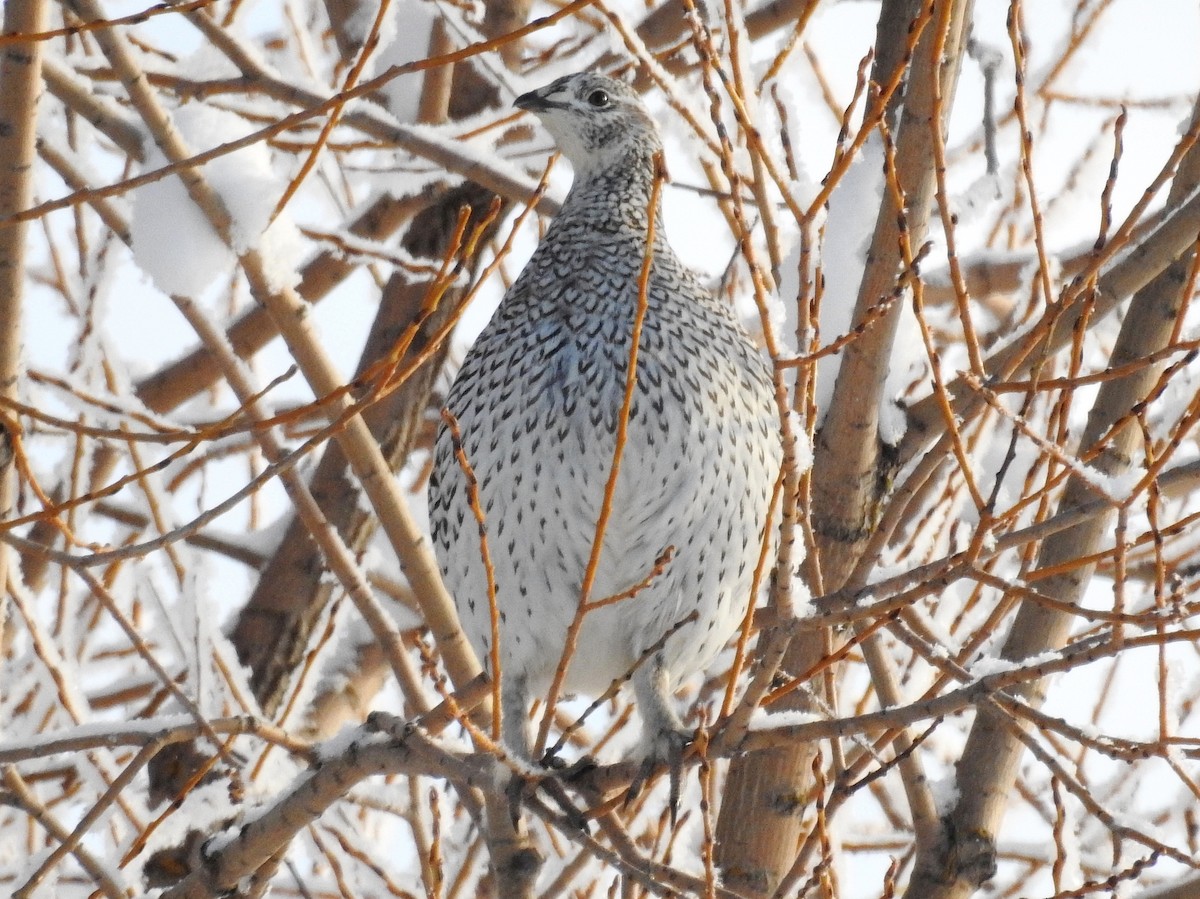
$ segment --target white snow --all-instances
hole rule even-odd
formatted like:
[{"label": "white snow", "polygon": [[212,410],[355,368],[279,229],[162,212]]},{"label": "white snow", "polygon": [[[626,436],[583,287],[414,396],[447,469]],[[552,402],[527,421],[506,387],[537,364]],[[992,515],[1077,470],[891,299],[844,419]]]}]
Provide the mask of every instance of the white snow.
[{"label": "white snow", "polygon": [[[228,388],[218,387],[169,412],[148,413],[131,390],[138,377],[193,349],[195,337],[155,286],[197,297],[215,316],[237,315],[247,300],[237,254],[260,251],[273,285],[289,284],[298,269],[294,230],[266,224],[314,129],[305,128],[203,167],[235,219],[225,247],[199,215],[175,177],[104,201],[135,226],[134,257],[84,203],[32,225],[20,400],[37,409],[111,430],[198,427],[235,412]],[[351,371],[389,265],[419,265],[387,238],[364,240],[348,233],[348,221],[382,190],[400,197],[465,177],[531,189],[551,149],[547,135],[527,117],[509,128],[511,95],[628,48],[590,11],[530,35],[520,73],[506,74],[492,51],[460,64],[499,86],[499,105],[467,121],[414,125],[422,72],[399,77],[384,90],[389,107],[359,99],[286,213],[314,226],[304,237],[309,253],[345,251],[357,271],[314,311],[315,330],[340,369]],[[1200,56],[1184,52],[1200,31],[1196,4],[1090,4],[1101,15],[1083,48],[1043,94],[1038,84],[1076,24],[1063,4],[1026,4],[1033,167],[1055,294],[1069,277],[1057,263],[1089,253],[1109,164],[1116,103],[1129,102],[1128,127],[1112,208],[1118,219],[1158,170],[1195,95]],[[146,701],[161,685],[76,577],[55,567],[46,584],[24,583],[12,548],[0,543],[31,625],[9,595],[0,600],[5,652],[0,656],[0,758],[15,765],[68,829],[101,798],[132,753],[115,735],[192,724],[187,715],[125,720],[176,708]],[[419,884],[417,852],[437,825],[446,871],[473,865],[466,888],[485,875],[487,853],[473,852],[478,826],[443,781],[372,778],[351,789],[315,826],[325,846],[301,834],[286,859],[314,891],[370,895],[393,884]],[[182,548],[183,577],[162,553],[105,570],[113,597],[144,633],[147,647],[209,716],[238,713],[247,675],[222,633],[258,576],[238,562]],[[1009,118],[999,126],[1000,185],[981,173],[978,69],[967,63],[955,104],[946,181],[963,265],[1024,264],[1023,284],[971,306],[985,355],[1024,333],[1043,310],[1018,130]],[[758,134],[783,169],[772,87],[777,84],[799,175],[787,188],[806,209],[824,177],[861,57],[874,38],[878,3],[820,3],[786,64],[758,96]],[[1162,720],[1175,738],[1195,734],[1200,692],[1194,646],[1178,643],[1135,650],[1057,676],[1045,710],[1101,744],[1130,738],[1187,769],[1187,745],[1155,748]],[[905,612],[933,645],[917,653],[887,632],[879,642],[900,673],[905,697],[921,696],[943,661],[973,647],[971,677],[1034,675],[1061,650],[1013,663],[999,659],[1013,616],[992,620],[1006,586],[1020,586],[1028,558],[1018,549],[986,560],[994,583],[963,576]],[[249,91],[183,96],[158,81],[238,78],[227,56],[175,15],[128,28],[147,42],[140,56],[193,152],[217,146],[294,108]],[[86,505],[62,515],[79,541],[69,551],[143,540],[240,492],[261,465],[239,432],[209,436],[189,455],[105,500],[144,513],[152,500],[162,519],[146,532],[96,515]],[[673,183],[664,196],[668,236],[707,282],[716,281],[761,326],[735,242],[707,191],[700,164],[714,159],[655,88],[646,94],[653,117],[662,122]],[[847,332],[881,195],[882,152],[874,138],[825,208],[809,222],[809,278],[825,277],[820,337],[826,345]],[[1195,795],[1161,758],[1116,760],[1062,735],[1052,748],[1119,822],[1186,849]],[[245,6],[227,33],[261,64],[314,95],[330,96],[348,71],[318,6],[261,0]],[[1080,604],[1110,611],[1119,588],[1124,611],[1144,618],[1129,634],[1191,626],[1169,617],[1194,593],[1188,565],[1197,540],[1171,528],[1198,509],[1196,484],[1179,482],[1158,497],[1169,596],[1153,582],[1154,545],[1130,548],[1128,579],[1117,588],[1104,564]],[[858,597],[861,612],[919,582],[912,570],[965,546],[979,520],[953,461],[919,496]],[[197,827],[211,834],[231,815],[255,816],[305,782],[294,757],[252,735],[231,742],[246,793],[231,793],[228,777],[193,791],[153,835],[151,852]],[[900,831],[879,805],[904,809],[900,778],[894,773],[849,797],[832,824],[840,896],[877,897]],[[139,468],[120,439],[95,438],[21,417],[28,460],[43,489],[81,494]],[[431,21],[447,13],[453,47],[476,41],[479,4],[394,0],[364,77],[426,55]],[[1022,893],[1049,896],[1055,847],[1046,768],[1027,755],[1018,788],[1036,801],[1014,801],[997,835],[1003,852],[1045,865]],[[302,738],[313,691],[353,688],[355,648],[372,635],[343,597],[329,635],[280,727]],[[101,865],[141,895],[145,851],[118,867],[153,810],[140,774],[84,838]],[[68,128],[62,101],[47,94],[38,134],[95,186],[122,180],[126,154],[80,117]],[[1133,840],[1115,855],[1107,828],[1064,791],[1068,813],[1064,889],[1139,858]],[[1178,430],[1197,394],[1200,364],[1188,361],[1144,412],[1154,452],[1182,437],[1170,466],[1196,454],[1192,432]],[[905,422],[893,400],[928,390],[927,361],[906,298],[881,420],[884,439],[896,440]],[[1054,512],[1026,499],[1045,482],[1046,456],[1036,440],[1019,434],[995,513],[1024,504],[995,536]],[[269,555],[282,531],[257,524],[277,520],[288,501],[276,478],[208,529]],[[779,290],[767,299],[783,356],[794,355],[799,227],[784,204],[771,202],[784,258]],[[973,715],[950,715],[919,748],[940,812],[959,800],[954,770]],[[1022,396],[1004,393],[1005,414],[968,427],[964,437],[985,496],[1007,447]],[[7,885],[45,857],[42,832],[18,809],[0,807],[0,877]],[[546,224],[535,216],[522,227],[498,276],[487,281],[456,334],[452,356],[489,313]],[[136,122],[136,111],[99,56],[78,49],[56,66],[100,95],[121,122]],[[1005,60],[997,107],[1011,110],[1014,84],[1002,0],[979,4],[974,26]],[[968,365],[955,307],[930,303],[926,311],[947,378]],[[840,715],[872,707],[869,674],[855,655],[839,675]],[[1104,371],[1120,313],[1090,327],[1081,347],[1081,373]],[[741,74],[761,79],[788,38],[787,28],[744,45]],[[694,813],[675,839],[672,865],[694,874],[701,866],[702,819]],[[1111,477],[1074,465],[1102,493],[1124,502],[1145,470],[1139,454],[1129,474]],[[68,857],[38,893],[72,899],[92,892]],[[694,72],[672,82],[678,98],[711,131],[708,101]],[[945,244],[936,221],[922,273],[928,284],[946,281]],[[1112,892],[1138,896],[1180,870],[1167,859]],[[758,711],[755,730],[804,725],[835,715]],[[277,340],[251,362],[264,383],[293,362]],[[404,582],[390,547],[364,552],[358,568]],[[1097,388],[1075,389],[1063,424],[1077,437]],[[1049,390],[1022,415],[1035,436],[1053,432]],[[263,404],[281,412],[312,395],[297,376]],[[362,144],[359,116],[390,125],[397,147]],[[350,30],[365,38],[381,5],[354,0]],[[42,163],[35,170],[38,198],[62,196],[69,188]],[[1148,534],[1145,495],[1128,505],[1128,541]],[[721,27],[724,6],[705,8],[720,54],[741,31]],[[806,422],[792,415],[798,465],[811,466]],[[634,747],[633,727],[622,730],[599,756],[607,761]],[[593,737],[628,706],[624,696],[587,723]],[[448,752],[474,751],[457,726],[435,738]],[[375,707],[405,711],[401,689],[389,679]],[[422,449],[397,476],[405,489],[415,485],[428,453]],[[548,855],[543,884],[574,861],[571,848]],[[133,438],[144,466],[176,448]],[[590,858],[568,887],[585,891],[604,863]],[[818,387],[827,406],[839,361],[824,359]],[[607,12],[636,24],[646,5],[624,0]],[[683,684],[677,708],[693,710],[702,676]],[[795,615],[812,615],[805,583],[793,579]],[[749,204],[755,249],[766,262],[759,207]],[[559,163],[550,176],[551,196],[564,195],[570,172]],[[120,466],[103,482],[94,475],[99,460],[116,450]],[[1002,864],[992,892],[1014,891],[1014,866]],[[1171,23],[1146,37],[1118,25],[1156,20]],[[744,140],[731,129],[741,175],[752,175]],[[411,610],[383,599],[402,628],[419,623]],[[1196,337],[1200,303],[1193,302],[1180,339]],[[22,514],[39,510],[41,499],[27,487],[18,498]],[[353,731],[323,746],[327,758],[345,752]],[[1082,640],[1104,625],[1080,616],[1073,624]],[[102,743],[93,750],[60,749],[72,737]],[[870,737],[849,736],[847,750],[870,753]],[[732,128],[726,87],[718,82],[724,127]],[[311,430],[300,421],[285,437],[293,445]],[[589,699],[564,702],[564,714],[582,711]],[[724,671],[734,650],[727,648],[710,672]],[[696,798],[698,778],[691,771],[684,796]],[[645,808],[661,807],[662,780]],[[1042,374],[1069,373],[1055,358]],[[418,520],[426,501],[411,497]]]},{"label": "white snow", "polygon": [[[907,417],[904,409],[889,395],[885,394],[880,403],[879,412],[879,438],[885,445],[894,446],[898,444],[904,436],[907,426]],[[889,372],[889,384],[893,382],[893,378]]]},{"label": "white snow", "polygon": [[[437,14],[437,8],[433,2],[406,3],[401,11],[398,7],[389,17],[387,30],[381,32],[380,45],[375,54],[376,58],[368,73],[381,73],[393,66],[406,64],[426,57],[432,26]],[[402,123],[416,122],[419,99],[425,74],[418,71],[398,76],[387,83],[381,92],[387,100],[388,110]],[[374,18],[375,3],[361,3],[359,7],[363,24],[362,30],[364,37]],[[403,15],[403,23],[396,21]]]},{"label": "white snow", "polygon": [[[876,135],[872,135],[830,197],[821,256],[824,279],[824,293],[821,304],[820,326],[822,343],[830,343],[850,330],[870,240],[875,228],[884,188],[884,154],[882,140]],[[817,408],[822,416],[828,407],[841,356],[823,358],[818,365],[816,392]]]},{"label": "white snow", "polygon": [[793,449],[797,473],[803,473],[809,470],[813,463],[813,446],[805,425],[804,418],[794,409],[789,411],[789,421],[794,441]]},{"label": "white snow", "polygon": [[979,679],[993,675],[1007,673],[1022,667],[1022,663],[993,656],[985,656],[978,659],[970,665],[968,670],[973,677]]},{"label": "white snow", "polygon": [[749,731],[767,731],[781,728],[801,726],[826,720],[825,716],[809,712],[799,711],[789,711],[769,712],[759,707],[752,713],[748,726]]},{"label": "white snow", "polygon": [[952,775],[942,778],[929,778],[928,784],[935,806],[940,817],[949,814],[957,804],[960,798],[960,793],[956,778]]},{"label": "white snow", "polygon": [[956,228],[965,226],[974,222],[992,209],[1003,195],[999,176],[995,174],[984,174],[974,181],[965,191],[953,198],[951,204],[957,219]]},{"label": "white snow", "polygon": [[23,739],[0,742],[0,756],[27,753],[31,756],[42,756],[54,747],[71,740],[81,740],[117,746],[121,735],[130,733],[152,735],[175,728],[190,726],[195,720],[189,715],[175,715],[120,722],[102,721],[85,723],[57,730],[42,732]]},{"label": "white snow", "polygon": [[[267,265],[267,274],[276,289],[294,284],[299,277],[297,262],[301,245],[300,236],[286,211],[272,222],[271,217],[286,184],[274,169],[268,147],[259,143],[212,160],[201,169],[204,176],[221,197],[232,220],[229,246],[223,241],[187,193],[182,181],[175,175],[144,186],[133,192],[131,231],[135,261],[164,293],[194,297],[203,293],[218,277],[229,277],[238,256],[257,247]],[[188,104],[175,111],[175,125],[195,153],[238,139],[253,130],[251,125],[233,114],[206,105]],[[147,171],[167,165],[161,150],[153,149],[147,154]]]}]

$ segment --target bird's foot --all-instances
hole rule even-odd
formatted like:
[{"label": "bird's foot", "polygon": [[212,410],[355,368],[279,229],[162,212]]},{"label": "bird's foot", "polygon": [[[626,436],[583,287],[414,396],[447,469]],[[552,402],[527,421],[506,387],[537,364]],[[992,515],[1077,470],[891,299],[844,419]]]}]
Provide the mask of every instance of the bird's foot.
[{"label": "bird's foot", "polygon": [[641,765],[630,786],[625,800],[626,804],[637,798],[646,783],[660,765],[668,767],[669,783],[669,808],[672,827],[676,823],[682,780],[684,754],[693,741],[692,733],[684,729],[669,728],[660,730],[646,742]]},{"label": "bird's foot", "polygon": [[595,767],[595,763],[586,757],[571,765],[559,757],[547,755],[539,765],[546,770],[544,774],[533,771],[514,771],[505,789],[514,826],[519,817],[522,804],[540,789],[565,817],[570,825],[585,833],[588,829],[587,815],[575,805],[561,785],[562,780],[581,776],[583,772]]},{"label": "bird's foot", "polygon": [[598,764],[594,757],[585,754],[573,762],[568,762],[552,750],[544,755],[540,764],[547,769],[554,772],[562,781],[569,782],[579,780],[597,768]]},{"label": "bird's foot", "polygon": [[508,802],[509,814],[514,829],[518,826],[521,810],[525,797],[532,792],[530,778],[521,772],[513,771],[505,789],[506,798]]}]

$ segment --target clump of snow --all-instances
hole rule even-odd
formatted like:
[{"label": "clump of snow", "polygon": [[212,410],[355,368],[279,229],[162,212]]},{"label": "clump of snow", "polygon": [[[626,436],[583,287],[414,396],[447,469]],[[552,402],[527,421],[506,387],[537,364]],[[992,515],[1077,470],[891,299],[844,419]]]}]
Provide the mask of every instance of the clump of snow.
[{"label": "clump of snow", "polygon": [[790,594],[792,618],[796,620],[810,618],[819,611],[814,604],[811,590],[802,575],[800,568],[806,554],[803,540],[798,538],[793,548],[793,558],[794,568],[790,586]]},{"label": "clump of snow", "polygon": [[[881,138],[873,133],[830,196],[823,246],[821,252],[824,280],[824,293],[821,304],[820,324],[822,341],[829,342],[850,330],[869,245],[882,202],[884,186],[884,151]],[[816,403],[822,414],[828,408],[841,354],[824,358],[818,365]]]},{"label": "clump of snow", "polygon": [[987,173],[977,179],[962,193],[954,198],[951,204],[957,217],[957,228],[971,223],[990,210],[1003,195],[999,173]]},{"label": "clump of snow", "polygon": [[[438,12],[434,2],[405,4],[402,11],[393,11],[381,31],[379,48],[376,52],[375,70],[382,72],[392,67],[423,59],[428,55],[431,30]],[[381,92],[387,101],[387,109],[402,123],[415,123],[425,72],[417,71],[401,75],[389,81]],[[359,6],[364,20],[363,38],[373,22],[375,5],[363,3]],[[395,25],[397,15],[403,15],[404,20],[402,29]]]},{"label": "clump of snow", "polygon": [[944,817],[953,811],[960,798],[960,793],[955,775],[942,778],[930,778],[927,783],[939,817]]},{"label": "clump of snow", "polygon": [[[868,250],[883,200],[884,179],[884,147],[878,135],[872,134],[830,196],[820,256],[824,283],[819,322],[821,341],[827,344],[848,333],[854,326],[854,314]],[[911,383],[926,360],[923,345],[913,312],[907,304],[902,303],[885,392],[879,410],[881,438],[890,444],[898,442],[905,432],[907,418],[895,401]],[[842,355],[837,352],[818,361],[815,394],[819,415],[823,418],[830,404]],[[791,296],[798,290],[800,250],[796,247],[784,264],[780,295]]]},{"label": "clump of snow", "polygon": [[[299,260],[303,257],[305,244],[301,233],[285,210],[266,226],[265,230],[259,233],[258,248],[263,264],[262,270],[272,291],[280,291],[290,289],[300,282]],[[254,231],[241,235],[248,238],[244,249],[252,248],[254,241]],[[280,193],[272,188],[265,196],[279,197]],[[275,185],[282,185],[281,179]],[[273,210],[273,200],[269,207]],[[235,222],[240,220],[235,214]]]},{"label": "clump of snow", "polygon": [[[227,79],[240,77],[242,73],[225,52],[221,52],[216,46],[208,43],[200,43],[195,50],[187,55],[181,66],[186,69],[189,77],[201,81]],[[240,51],[248,55],[255,63],[266,71],[271,69],[258,52],[253,41],[245,40],[239,46]]]},{"label": "clump of snow", "polygon": [[1022,664],[1004,658],[983,656],[969,666],[969,672],[973,678],[981,679],[993,675],[1007,673],[1019,668]]},{"label": "clump of snow", "polygon": [[797,727],[815,723],[825,720],[825,716],[805,711],[783,711],[769,712],[759,707],[752,713],[748,726],[748,731],[768,731],[782,728]]},{"label": "clump of snow", "polygon": [[[272,171],[270,154],[265,144],[259,143],[213,160],[202,167],[202,174],[222,199],[233,221],[228,246],[188,195],[182,181],[174,175],[134,190],[131,227],[134,258],[160,289],[169,294],[199,296],[216,278],[230,274],[238,256],[253,248],[259,249],[267,266],[267,275],[276,289],[296,283],[301,237],[286,212],[270,220],[286,182]],[[251,131],[253,126],[231,113],[198,104],[189,104],[176,111],[175,124],[187,143],[196,153],[240,138]],[[146,167],[151,170],[168,164],[162,152],[154,148],[147,154]]]},{"label": "clump of snow", "polygon": [[[405,17],[406,44],[417,42],[422,48],[427,44],[428,28],[423,29],[419,27],[427,19],[431,22],[433,17],[427,12],[433,8],[433,3],[409,4],[400,12],[400,4],[390,4],[383,11],[378,4],[360,2],[342,24],[343,31],[358,47],[363,47],[378,23],[377,42],[363,68],[363,78],[369,77],[385,65],[382,54],[393,45],[400,31],[397,20],[401,14]],[[420,58],[424,53],[409,55],[408,59]]]},{"label": "clump of snow", "polygon": [[893,399],[885,395],[881,400],[879,411],[879,438],[886,446],[896,446],[904,436],[907,426],[907,415],[904,409]]},{"label": "clump of snow", "polygon": [[374,728],[364,725],[344,726],[336,735],[324,741],[315,748],[315,755],[319,761],[337,761],[353,750],[363,748],[371,744],[386,741],[387,736],[381,733]]},{"label": "clump of snow", "polygon": [[790,410],[789,415],[791,428],[794,439],[793,449],[795,460],[796,471],[801,474],[809,470],[813,463],[813,445],[805,426],[803,417],[796,410]]},{"label": "clump of snow", "polygon": [[788,310],[780,293],[776,292],[767,293],[765,300],[768,321],[778,340],[782,338],[786,340],[788,336],[785,329],[789,321]]}]

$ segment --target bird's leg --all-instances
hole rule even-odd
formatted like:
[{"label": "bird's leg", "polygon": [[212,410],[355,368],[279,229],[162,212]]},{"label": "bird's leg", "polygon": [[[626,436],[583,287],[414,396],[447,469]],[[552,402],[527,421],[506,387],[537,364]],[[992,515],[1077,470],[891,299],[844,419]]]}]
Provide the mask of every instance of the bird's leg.
[{"label": "bird's leg", "polygon": [[[501,703],[503,708],[502,727],[502,739],[509,753],[524,765],[534,765],[529,737],[528,714],[528,686],[525,678],[507,676],[503,678]],[[536,787],[539,777],[519,770],[513,773],[507,787],[510,814],[515,828],[519,818],[521,805],[527,790]],[[581,830],[587,830],[586,816],[575,807],[556,781],[543,781],[542,786],[571,822]],[[543,760],[542,765],[547,766],[547,760]]]},{"label": "bird's leg", "polygon": [[[501,691],[502,721],[501,729],[503,742],[510,755],[519,760],[522,765],[531,764],[531,751],[527,718],[528,698],[527,680],[523,677],[505,674],[502,680]],[[515,828],[518,821],[525,788],[525,775],[519,771],[513,773],[506,790],[509,802],[509,811]]]},{"label": "bird's leg", "polygon": [[502,739],[509,752],[524,763],[531,762],[531,748],[529,739],[528,716],[528,690],[526,678],[504,673],[501,690],[502,716]]},{"label": "bird's leg", "polygon": [[684,726],[674,708],[669,672],[661,653],[657,653],[636,670],[633,680],[642,726],[643,767],[630,789],[631,799],[639,792],[646,778],[657,764],[667,764],[670,772],[670,806],[672,823],[676,818],[682,773],[683,752],[692,739],[692,734]]}]

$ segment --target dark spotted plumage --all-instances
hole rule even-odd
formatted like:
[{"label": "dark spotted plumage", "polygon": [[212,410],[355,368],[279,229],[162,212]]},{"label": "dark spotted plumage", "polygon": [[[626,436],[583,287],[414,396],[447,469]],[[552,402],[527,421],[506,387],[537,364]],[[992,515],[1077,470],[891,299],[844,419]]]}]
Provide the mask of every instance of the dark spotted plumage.
[{"label": "dark spotted plumage", "polygon": [[[461,426],[465,451],[477,475],[501,618],[501,666],[507,742],[527,756],[525,721],[528,700],[546,692],[562,652],[564,636],[576,610],[614,450],[647,235],[655,155],[661,148],[657,128],[632,89],[605,76],[581,72],[517,99],[516,105],[537,114],[575,168],[574,184],[558,217],[464,361],[446,402]],[[659,213],[634,398],[615,498],[591,600],[613,596],[644,580],[668,545],[677,552],[662,576],[632,598],[588,614],[568,672],[566,689],[596,695],[625,673],[654,642],[695,609],[699,620],[680,629],[634,678],[649,756],[662,759],[678,746],[682,729],[669,697],[674,682],[706,665],[731,637],[745,611],[781,454],[769,366],[725,306],[699,284],[668,246]],[[474,647],[487,664],[491,630],[479,535],[447,427],[438,433],[429,497],[433,539],[445,578]]]}]

